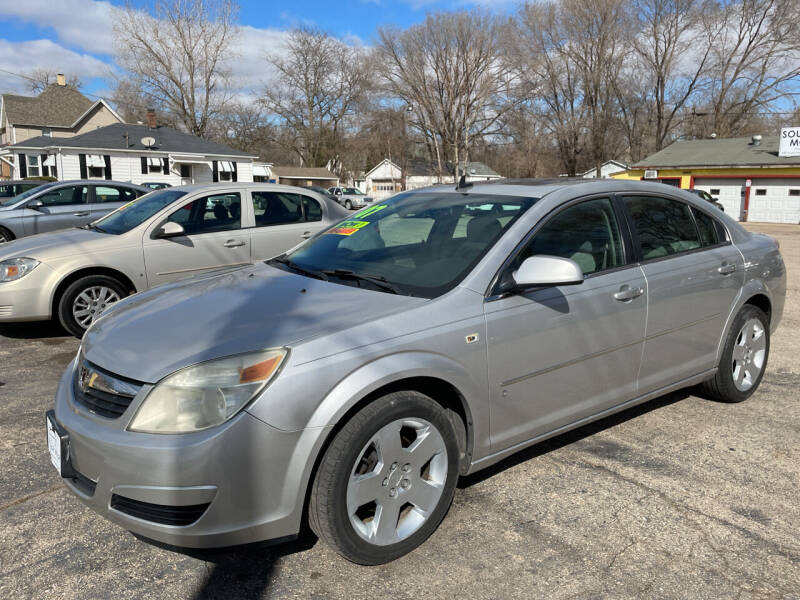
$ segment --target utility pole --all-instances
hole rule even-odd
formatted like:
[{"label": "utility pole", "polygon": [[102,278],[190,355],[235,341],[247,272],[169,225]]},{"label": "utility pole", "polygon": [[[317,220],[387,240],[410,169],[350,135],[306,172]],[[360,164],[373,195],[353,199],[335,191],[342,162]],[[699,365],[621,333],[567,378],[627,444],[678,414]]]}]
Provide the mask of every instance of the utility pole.
[{"label": "utility pole", "polygon": [[408,116],[414,109],[411,105],[407,105],[403,113],[403,146],[401,154],[401,183],[402,191],[407,191],[407,179],[408,147],[407,122]]}]

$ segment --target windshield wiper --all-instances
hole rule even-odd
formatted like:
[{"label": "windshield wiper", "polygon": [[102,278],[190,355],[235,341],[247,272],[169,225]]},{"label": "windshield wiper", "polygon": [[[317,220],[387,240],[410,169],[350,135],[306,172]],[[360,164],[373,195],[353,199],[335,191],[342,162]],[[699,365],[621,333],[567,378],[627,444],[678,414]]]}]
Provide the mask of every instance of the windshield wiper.
[{"label": "windshield wiper", "polygon": [[327,281],[329,278],[324,272],[306,268],[299,265],[287,258],[283,257],[279,257],[264,261],[268,264],[277,263],[285,266],[294,271],[310,277]]},{"label": "windshield wiper", "polygon": [[344,279],[349,279],[359,281],[366,281],[385,291],[400,295],[411,295],[406,292],[402,291],[399,287],[387,281],[385,277],[381,276],[359,273],[344,269],[335,269],[331,270],[324,270],[321,272],[328,276],[332,276]]}]

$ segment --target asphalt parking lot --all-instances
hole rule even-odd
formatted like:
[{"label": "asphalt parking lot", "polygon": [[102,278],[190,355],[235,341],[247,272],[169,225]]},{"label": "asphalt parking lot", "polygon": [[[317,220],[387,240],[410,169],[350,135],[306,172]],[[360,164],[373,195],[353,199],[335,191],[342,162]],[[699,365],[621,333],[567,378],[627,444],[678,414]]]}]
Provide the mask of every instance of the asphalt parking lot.
[{"label": "asphalt parking lot", "polygon": [[669,395],[540,445],[461,482],[452,507],[440,529],[420,549],[389,565],[368,568],[350,564],[307,534],[297,542],[275,547],[250,547],[227,552],[189,554],[150,545],[93,514],[63,487],[49,462],[44,434],[44,411],[50,408],[59,375],[74,355],[79,343],[50,324],[0,325],[0,598],[405,598],[800,598],[800,393],[800,225],[750,225],[779,239],[789,271],[789,290],[783,324],[773,339],[769,367],[759,391],[743,405],[725,405],[694,396],[690,390]]}]

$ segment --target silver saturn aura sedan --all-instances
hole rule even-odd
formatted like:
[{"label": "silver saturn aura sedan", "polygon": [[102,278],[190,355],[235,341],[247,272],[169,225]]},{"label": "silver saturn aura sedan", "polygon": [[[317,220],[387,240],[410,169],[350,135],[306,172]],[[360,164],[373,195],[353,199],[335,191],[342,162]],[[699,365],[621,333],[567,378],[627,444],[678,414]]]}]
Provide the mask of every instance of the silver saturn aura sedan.
[{"label": "silver saturn aura sedan", "polygon": [[56,316],[68,331],[79,337],[103,311],[125,296],[164,283],[220,268],[244,265],[280,254],[349,214],[334,201],[293,187],[267,184],[232,183],[172,187],[147,194],[85,227],[31,237],[0,245],[0,322],[42,320]]},{"label": "silver saturn aura sedan", "polygon": [[745,400],[757,389],[767,365],[770,335],[782,319],[786,284],[784,263],[773,238],[753,234],[700,198],[662,185],[643,182],[549,180],[435,188],[404,193],[360,211],[285,254],[260,264],[178,282],[122,300],[88,329],[79,352],[62,377],[47,426],[50,456],[69,489],[98,513],[143,537],[184,547],[217,547],[298,535],[305,518],[318,536],[349,560],[364,564],[384,563],[411,551],[435,531],[451,504],[458,476],[478,471],[529,445],[676,389],[700,384],[707,395],[730,403]]}]

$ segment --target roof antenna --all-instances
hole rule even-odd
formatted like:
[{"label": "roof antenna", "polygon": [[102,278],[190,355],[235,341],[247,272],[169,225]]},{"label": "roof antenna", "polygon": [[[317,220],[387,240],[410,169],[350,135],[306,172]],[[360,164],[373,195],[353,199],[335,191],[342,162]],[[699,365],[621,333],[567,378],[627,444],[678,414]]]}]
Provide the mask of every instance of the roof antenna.
[{"label": "roof antenna", "polygon": [[461,175],[461,176],[455,189],[457,191],[463,189],[467,189],[472,187],[474,183],[468,182],[467,183],[466,177],[466,173],[465,173]]}]

